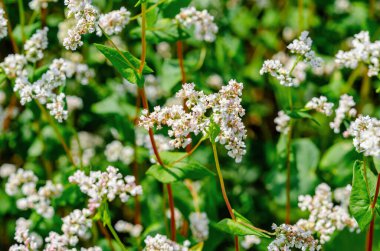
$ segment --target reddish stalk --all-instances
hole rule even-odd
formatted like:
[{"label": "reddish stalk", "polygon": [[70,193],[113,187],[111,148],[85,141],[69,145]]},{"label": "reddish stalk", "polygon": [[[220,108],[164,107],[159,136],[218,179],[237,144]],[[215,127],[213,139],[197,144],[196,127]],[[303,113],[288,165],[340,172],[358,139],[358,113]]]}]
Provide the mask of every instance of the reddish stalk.
[{"label": "reddish stalk", "polygon": [[[140,66],[138,71],[141,78],[143,74],[143,69],[145,64],[146,54],[146,3],[141,3],[141,11],[142,9],[141,16],[142,20],[141,25],[142,32],[141,39],[142,49],[140,61]],[[175,222],[174,203],[173,195],[172,191],[171,184],[167,184],[166,187],[167,187],[169,204],[170,212],[171,218],[170,216],[171,228],[171,238],[174,242],[176,239],[176,226]],[[150,141],[152,145],[153,151],[159,164],[164,167],[165,166],[159,154],[155,140],[153,131],[150,127],[149,131],[149,135]],[[149,107],[147,98],[146,98],[144,86],[138,88],[138,92],[141,98],[143,108],[149,111]]]},{"label": "reddish stalk", "polygon": [[377,179],[376,189],[375,192],[374,199],[371,205],[371,208],[373,213],[373,217],[370,223],[370,227],[368,232],[367,235],[367,251],[372,251],[373,241],[374,229],[375,217],[376,215],[375,208],[379,194],[380,186],[380,174],[379,172]]}]

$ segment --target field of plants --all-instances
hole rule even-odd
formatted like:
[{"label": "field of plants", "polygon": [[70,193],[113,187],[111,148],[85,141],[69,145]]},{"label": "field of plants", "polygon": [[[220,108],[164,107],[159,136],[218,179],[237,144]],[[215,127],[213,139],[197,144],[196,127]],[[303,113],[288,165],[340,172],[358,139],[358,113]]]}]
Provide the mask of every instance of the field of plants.
[{"label": "field of plants", "polygon": [[380,251],[380,64],[380,2],[375,0],[364,1],[334,0],[325,1],[293,0],[0,0],[0,250],[21,251],[231,251],[236,250],[301,251]]}]

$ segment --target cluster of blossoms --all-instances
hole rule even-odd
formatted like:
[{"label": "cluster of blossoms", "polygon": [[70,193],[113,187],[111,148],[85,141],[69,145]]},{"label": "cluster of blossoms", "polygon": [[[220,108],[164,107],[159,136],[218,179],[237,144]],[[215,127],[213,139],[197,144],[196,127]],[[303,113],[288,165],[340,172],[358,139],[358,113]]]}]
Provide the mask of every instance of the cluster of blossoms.
[{"label": "cluster of blossoms", "polygon": [[[241,104],[241,99],[243,84],[239,83],[234,80],[230,80],[228,85],[223,87],[218,93],[206,95],[201,91],[194,91],[194,83],[188,84],[184,84],[182,89],[176,93],[176,98],[181,98],[186,100],[187,111],[180,105],[175,105],[164,107],[155,107],[153,112],[149,114],[147,110],[143,110],[143,114],[140,118],[140,125],[147,129],[152,128],[156,125],[157,129],[161,129],[165,125],[169,127],[168,135],[175,138],[169,142],[175,148],[185,147],[191,142],[191,138],[187,137],[190,132],[196,135],[200,133],[207,137],[210,132],[210,128],[214,123],[220,127],[220,131],[215,140],[224,145],[227,150],[230,157],[234,158],[236,162],[240,162],[244,154],[246,153],[244,140],[246,137],[246,130],[241,118],[246,113]],[[209,111],[211,111],[211,115],[207,116]]]},{"label": "cluster of blossoms", "polygon": [[132,163],[134,159],[134,150],[132,147],[128,146],[123,146],[123,145],[120,141],[116,140],[115,140],[108,144],[107,145],[104,154],[109,162],[113,162],[120,161],[126,165],[128,165]]},{"label": "cluster of blossoms", "polygon": [[96,31],[97,35],[102,36],[102,28],[106,34],[111,35],[120,33],[125,26],[129,22],[130,18],[130,13],[124,6],[119,10],[112,11],[109,13],[100,15],[99,11],[96,7],[92,5],[92,0],[65,0],[65,4],[68,8],[67,17],[70,18],[74,17],[74,21],[72,21],[70,25],[71,27],[67,29],[67,37],[65,37],[63,41],[63,45],[69,50],[75,50],[79,47],[83,45],[81,38],[82,35],[92,33]]},{"label": "cluster of blossoms", "polygon": [[332,198],[331,188],[327,184],[323,183],[316,188],[315,196],[305,195],[299,196],[299,201],[298,205],[300,209],[304,211],[306,210],[310,212],[310,215],[308,219],[302,219],[298,221],[296,225],[300,228],[306,231],[310,231],[312,233],[317,233],[322,244],[330,240],[332,234],[338,230],[343,230],[346,226],[352,231],[358,230],[358,225],[355,219],[350,216],[348,210],[348,202],[351,190],[351,185],[337,191],[338,196],[336,200],[340,202],[340,205],[334,205]]},{"label": "cluster of blossoms", "polygon": [[120,220],[116,222],[115,226],[115,230],[121,233],[127,233],[131,235],[133,237],[139,237],[141,234],[143,230],[143,226],[139,224],[137,224],[135,225],[125,221],[121,220]]},{"label": "cluster of blossoms", "polygon": [[10,247],[9,251],[26,251],[33,250],[31,251],[37,250],[41,247],[42,243],[42,239],[38,234],[34,233],[35,232],[30,233],[30,228],[32,224],[32,222],[23,218],[19,218],[18,220],[17,218],[16,225],[15,236],[14,238],[18,244],[15,244]]},{"label": "cluster of blossoms", "polygon": [[1,7],[0,10],[0,39],[1,39],[7,36],[8,32],[7,27],[8,20],[5,17],[5,13],[3,9]]},{"label": "cluster of blossoms", "polygon": [[32,63],[35,63],[43,58],[43,50],[47,49],[48,44],[48,40],[47,35],[48,29],[46,26],[44,29],[38,30],[34,33],[30,39],[25,42],[24,47],[25,56],[28,61]]},{"label": "cluster of blossoms", "polygon": [[351,123],[348,132],[353,138],[353,143],[355,147],[358,152],[362,152],[366,156],[371,156],[379,158],[380,156],[380,122],[378,119],[367,116],[360,115],[356,120]]},{"label": "cluster of blossoms", "polygon": [[305,106],[305,108],[309,109],[316,110],[316,111],[326,115],[326,116],[330,116],[333,112],[333,108],[334,104],[330,102],[328,102],[327,98],[324,96],[320,96],[319,98],[315,97],[312,98]]},{"label": "cluster of blossoms", "polygon": [[354,38],[352,41],[352,49],[348,51],[338,51],[335,62],[340,66],[352,69],[355,69],[361,61],[362,62],[368,65],[368,76],[378,76],[380,69],[380,61],[379,63],[380,55],[380,41],[376,41],[371,43],[368,31],[362,31],[354,36]]},{"label": "cluster of blossoms", "polygon": [[351,117],[357,116],[356,115],[357,111],[354,107],[356,104],[354,100],[353,101],[353,97],[346,94],[345,94],[340,97],[339,104],[338,108],[335,111],[335,116],[334,121],[330,123],[330,128],[332,128],[336,134],[340,132],[340,127],[342,123],[346,116]]},{"label": "cluster of blossoms", "polygon": [[242,247],[247,250],[251,248],[252,246],[257,245],[261,243],[261,239],[258,237],[254,235],[246,235],[242,241],[241,244]]},{"label": "cluster of blossoms", "polygon": [[292,248],[297,248],[297,249],[313,251],[322,249],[318,242],[319,241],[314,239],[310,231],[305,231],[297,226],[287,225],[288,224],[283,224],[279,226],[273,224],[272,228],[275,230],[276,239],[268,245],[268,251],[292,250]]},{"label": "cluster of blossoms", "polygon": [[193,7],[189,7],[187,8],[182,8],[179,14],[176,15],[175,19],[181,24],[187,28],[194,27],[195,34],[195,38],[202,41],[211,42],[215,40],[218,29],[217,25],[214,22],[214,17],[209,14],[207,10],[198,11]]},{"label": "cluster of blossoms", "polygon": [[50,181],[47,181],[45,185],[41,187],[37,190],[37,185],[38,179],[31,170],[18,169],[17,172],[11,173],[7,170],[9,175],[5,190],[8,195],[13,196],[21,195],[22,197],[17,200],[16,204],[18,209],[24,210],[31,209],[35,209],[37,213],[47,218],[51,218],[54,214],[54,209],[51,205],[51,200],[61,195],[63,188],[62,184],[54,184]]},{"label": "cluster of blossoms", "polygon": [[81,191],[90,197],[89,202],[88,208],[92,211],[96,210],[101,204],[103,200],[113,201],[118,195],[122,202],[126,202],[130,196],[134,196],[142,194],[142,188],[140,185],[136,185],[134,176],[124,176],[114,167],[108,166],[106,172],[96,171],[91,171],[88,177],[83,171],[76,171],[73,175],[69,177],[69,182],[79,185]]},{"label": "cluster of blossoms", "polygon": [[13,164],[7,163],[5,163],[0,166],[0,177],[2,178],[6,178],[10,176],[12,174],[16,172],[16,166]]},{"label": "cluster of blossoms", "polygon": [[290,124],[291,118],[282,110],[281,109],[278,113],[278,115],[274,120],[274,121],[276,125],[276,130],[281,133],[286,134],[288,134],[290,129]]},{"label": "cluster of blossoms", "polygon": [[315,52],[311,50],[312,40],[308,36],[308,32],[304,30],[301,34],[299,38],[294,40],[287,47],[293,54],[297,55],[297,59],[291,67],[290,70],[285,69],[282,63],[277,59],[265,60],[261,69],[260,72],[261,75],[267,73],[274,77],[279,81],[281,85],[288,87],[295,87],[299,86],[300,82],[298,78],[293,78],[292,74],[297,65],[301,59],[305,62],[310,64],[313,68],[317,68],[321,66],[322,62],[321,58],[316,57]]},{"label": "cluster of blossoms", "polygon": [[95,155],[95,148],[98,146],[103,145],[103,139],[98,136],[85,131],[79,131],[77,139],[75,136],[71,141],[71,150],[75,164],[78,166],[82,163],[85,167],[89,165],[91,160]]},{"label": "cluster of blossoms", "polygon": [[46,9],[48,7],[48,3],[51,2],[58,2],[58,0],[33,0],[29,2],[29,5],[30,9],[37,11],[39,11],[41,9]]},{"label": "cluster of blossoms", "polygon": [[144,241],[146,245],[146,246],[143,251],[187,251],[189,250],[188,245],[188,241],[185,241],[185,245],[181,245],[175,242],[170,240],[165,236],[158,234],[157,233],[154,237],[150,236],[147,236]]},{"label": "cluster of blossoms", "polygon": [[190,224],[190,228],[195,239],[199,241],[199,242],[207,240],[209,235],[209,220],[206,213],[204,212],[194,212],[189,215]]}]

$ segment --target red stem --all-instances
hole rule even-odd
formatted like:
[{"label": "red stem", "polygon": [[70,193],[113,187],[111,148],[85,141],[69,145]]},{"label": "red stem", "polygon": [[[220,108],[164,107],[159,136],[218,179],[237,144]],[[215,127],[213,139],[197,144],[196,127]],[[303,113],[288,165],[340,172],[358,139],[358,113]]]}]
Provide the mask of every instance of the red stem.
[{"label": "red stem", "polygon": [[370,227],[368,232],[367,235],[367,251],[372,251],[373,242],[374,228],[375,218],[376,214],[374,211],[377,201],[379,195],[380,185],[380,174],[379,172],[377,179],[376,189],[375,192],[374,199],[371,205],[371,208],[373,213],[373,217],[370,223]]}]

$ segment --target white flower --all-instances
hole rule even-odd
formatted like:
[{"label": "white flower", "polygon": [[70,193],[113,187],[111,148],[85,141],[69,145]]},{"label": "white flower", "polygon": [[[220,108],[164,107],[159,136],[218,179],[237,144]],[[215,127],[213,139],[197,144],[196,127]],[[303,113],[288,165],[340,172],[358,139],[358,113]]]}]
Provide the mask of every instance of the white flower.
[{"label": "white flower", "polygon": [[139,237],[141,234],[143,230],[143,229],[142,225],[138,224],[134,225],[128,222],[121,220],[120,220],[116,222],[115,226],[115,230],[121,233],[128,233],[133,237]]},{"label": "white flower", "polygon": [[320,239],[321,244],[323,244],[330,240],[332,234],[338,230],[342,230],[347,226],[351,231],[358,230],[358,225],[355,219],[351,217],[348,212],[348,202],[350,195],[351,187],[346,187],[344,191],[345,199],[339,198],[339,194],[343,191],[337,191],[338,195],[337,201],[341,202],[341,205],[333,205],[331,188],[326,184],[322,182],[316,189],[315,195],[313,197],[309,195],[303,195],[299,196],[299,201],[298,205],[300,209],[304,211],[306,210],[310,212],[309,218],[299,220],[296,225],[306,231],[310,231],[312,233],[317,233]]},{"label": "white flower", "polygon": [[68,243],[72,246],[76,245],[78,242],[80,237],[81,238],[86,238],[87,234],[87,232],[92,226],[92,221],[91,217],[92,213],[89,209],[84,209],[80,210],[76,209],[74,211],[67,216],[62,219],[63,220],[62,231],[68,240]]},{"label": "white flower", "polygon": [[245,249],[250,249],[252,246],[257,245],[261,243],[261,239],[258,237],[254,235],[246,235],[241,243],[242,247]]},{"label": "white flower", "polygon": [[12,251],[18,251],[22,250],[29,251],[33,251],[38,250],[38,248],[42,245],[41,238],[40,236],[35,233],[30,233],[30,228],[32,224],[32,222],[23,218],[19,218],[16,222],[16,227],[15,236],[14,238],[18,244],[12,245],[9,250]]},{"label": "white flower", "polygon": [[134,158],[134,150],[132,147],[128,146],[123,146],[121,142],[116,140],[115,140],[106,146],[106,149],[104,153],[106,157],[109,162],[113,162],[120,161],[127,165],[131,164],[133,162]]},{"label": "white flower", "polygon": [[46,106],[49,111],[50,109],[50,114],[56,118],[58,122],[62,122],[62,121],[67,119],[68,115],[68,113],[64,108],[65,103],[64,98],[65,100],[65,95],[64,93],[60,93],[60,94],[55,96],[52,101],[52,103],[47,103]]},{"label": "white flower", "polygon": [[195,239],[199,241],[199,242],[207,240],[209,235],[209,228],[208,223],[209,225],[209,220],[206,213],[205,212],[199,213],[201,212],[192,212],[189,217],[190,223],[190,228]]},{"label": "white flower", "polygon": [[290,122],[291,118],[283,111],[282,110],[278,112],[278,116],[274,119],[274,121],[276,125],[276,130],[281,133],[286,134],[289,132],[290,128]]},{"label": "white flower", "polygon": [[81,161],[84,166],[88,166],[89,165],[91,160],[95,155],[95,147],[99,146],[103,144],[103,139],[98,136],[85,131],[82,131],[78,132],[78,139],[75,137],[72,138],[71,143],[71,148],[74,161],[76,165],[80,165]]},{"label": "white flower", "polygon": [[0,39],[1,39],[7,36],[8,32],[7,27],[8,20],[5,18],[5,14],[4,9],[0,8]]},{"label": "white flower", "polygon": [[[187,137],[189,133],[193,133],[197,135],[201,133],[205,136],[208,136],[211,123],[212,122],[220,127],[220,132],[214,140],[225,146],[230,157],[234,158],[236,162],[240,162],[244,154],[246,153],[244,140],[246,137],[246,130],[241,118],[246,113],[241,104],[241,99],[243,84],[239,83],[234,80],[230,80],[228,85],[223,87],[218,93],[206,95],[201,91],[194,91],[195,86],[193,83],[189,84],[184,84],[182,89],[176,95],[177,98],[185,99],[187,110],[185,111],[182,105],[175,105],[164,107],[155,107],[153,112],[148,115],[148,111],[143,111],[143,115],[140,118],[140,126],[143,126],[147,130],[155,126],[160,130],[164,125],[169,127],[168,135],[173,139],[169,143],[176,148],[185,147],[191,142],[191,138]],[[212,115],[206,114],[209,110]]]},{"label": "white flower", "polygon": [[[104,31],[108,36],[120,33],[123,29],[129,22],[131,13],[124,7],[121,7],[120,10],[116,10],[109,12],[110,13],[100,15],[98,22],[98,24]],[[102,33],[101,29],[97,28],[97,35],[101,37]]]},{"label": "white flower", "polygon": [[145,238],[144,243],[145,241],[146,247],[142,250],[147,251],[186,251],[190,250],[187,247],[179,245],[179,244],[170,240],[165,236],[159,234],[155,234],[157,235],[153,237],[149,235]]},{"label": "white flower", "polygon": [[34,63],[43,58],[43,50],[47,49],[48,44],[48,40],[47,35],[48,29],[46,26],[45,28],[38,30],[34,33],[30,39],[25,42],[24,47],[25,56],[28,61]]},{"label": "white flower", "polygon": [[321,248],[317,240],[314,239],[311,232],[302,230],[302,229],[296,226],[289,225],[285,224],[278,226],[273,223],[272,227],[275,231],[276,239],[270,243],[268,247],[268,251],[289,251],[295,248],[300,249],[304,251],[308,250],[311,251],[320,250]]},{"label": "white flower", "polygon": [[198,11],[193,7],[189,7],[185,8],[182,8],[179,14],[177,14],[175,18],[179,23],[183,25],[187,28],[194,27],[196,39],[203,41],[209,42],[213,42],[215,40],[218,29],[217,25],[214,22],[214,17],[209,14],[207,10]]},{"label": "white flower", "polygon": [[220,89],[223,85],[223,80],[221,76],[217,74],[213,74],[209,76],[206,81],[207,85],[211,87],[216,89]]},{"label": "white flower", "polygon": [[308,109],[312,109],[317,111],[318,112],[325,114],[326,116],[330,116],[331,115],[333,111],[332,109],[334,105],[333,103],[329,102],[325,96],[320,96],[319,98],[315,97],[314,97],[304,106]]},{"label": "white flower", "polygon": [[368,65],[368,76],[375,76],[379,74],[380,68],[379,57],[380,59],[380,41],[376,41],[372,43],[370,42],[369,31],[362,31],[355,35],[352,41],[352,49],[346,52],[341,50],[337,53],[335,61],[339,66],[348,68],[355,69],[358,65],[361,62]]},{"label": "white flower", "polygon": [[371,156],[379,158],[380,156],[380,120],[366,116],[361,115],[353,122],[352,122],[347,132],[353,137],[353,143],[355,147],[358,152],[362,152],[366,156]]},{"label": "white flower", "polygon": [[67,96],[66,99],[68,112],[71,112],[75,110],[79,110],[83,108],[83,101],[80,97],[76,96]]},{"label": "white flower", "polygon": [[350,117],[354,117],[356,114],[356,110],[354,107],[356,104],[353,99],[353,97],[346,94],[345,94],[340,97],[339,104],[338,108],[335,111],[335,116],[334,121],[330,123],[330,128],[332,128],[336,134],[340,132],[340,127],[342,123],[346,116]]},{"label": "white flower", "polygon": [[69,177],[69,182],[79,185],[81,191],[90,197],[89,202],[89,209],[93,211],[100,206],[101,202],[105,199],[109,201],[113,201],[118,195],[122,202],[126,202],[130,196],[142,195],[142,188],[140,185],[136,185],[134,176],[127,176],[123,177],[121,173],[114,167],[108,166],[106,172],[96,171],[91,171],[88,177],[83,171],[76,171],[73,175]]},{"label": "white flower", "polygon": [[26,66],[27,62],[26,58],[22,55],[16,54],[9,54],[4,60],[0,65],[0,66],[4,71],[8,78],[25,77],[26,77],[27,73],[25,69],[23,68]]},{"label": "white flower", "polygon": [[1,178],[5,178],[8,177],[16,172],[16,166],[13,164],[5,163],[0,166],[0,176]]},{"label": "white flower", "polygon": [[289,71],[285,70],[279,60],[265,60],[261,69],[260,70],[260,74],[262,75],[266,73],[268,73],[272,76],[279,80],[280,84],[287,87],[295,87],[299,86],[299,82],[291,76]]}]

